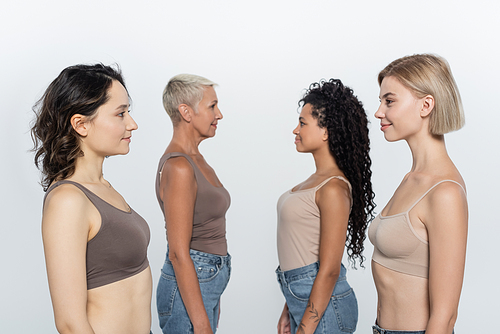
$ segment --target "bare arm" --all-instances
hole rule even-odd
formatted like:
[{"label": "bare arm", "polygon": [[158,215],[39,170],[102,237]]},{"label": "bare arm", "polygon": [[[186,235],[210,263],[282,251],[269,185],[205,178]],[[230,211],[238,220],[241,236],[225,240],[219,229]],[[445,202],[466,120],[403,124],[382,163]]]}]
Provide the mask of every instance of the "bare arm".
[{"label": "bare arm", "polygon": [[197,187],[193,169],[185,158],[179,157],[167,160],[164,166],[160,186],[160,193],[164,204],[169,252],[169,258],[172,263],[180,293],[190,319],[193,325],[195,333],[212,333],[209,319],[204,306],[198,279],[190,254],[190,244],[192,233],[193,218]]},{"label": "bare arm", "polygon": [[332,179],[316,193],[316,199],[320,212],[320,242],[319,257],[320,267],[313,285],[306,310],[297,330],[297,334],[313,333],[322,317],[328,305],[332,293],[340,272],[340,267],[344,249],[350,208],[350,203],[349,190],[345,182],[337,179]]},{"label": "bare arm", "polygon": [[90,216],[95,213],[99,214],[82,192],[73,186],[67,185],[61,185],[48,195],[45,203],[42,222],[42,232],[48,279],[57,330],[61,333],[78,333],[93,334],[94,332],[88,320],[87,315],[86,250],[87,243],[91,229]]},{"label": "bare arm", "polygon": [[451,334],[456,320],[464,273],[468,222],[468,212],[466,196],[463,191],[457,184],[447,182],[440,185],[431,193],[429,197],[427,214],[422,218],[428,230],[430,253],[429,282],[430,316],[426,330],[427,334]]}]

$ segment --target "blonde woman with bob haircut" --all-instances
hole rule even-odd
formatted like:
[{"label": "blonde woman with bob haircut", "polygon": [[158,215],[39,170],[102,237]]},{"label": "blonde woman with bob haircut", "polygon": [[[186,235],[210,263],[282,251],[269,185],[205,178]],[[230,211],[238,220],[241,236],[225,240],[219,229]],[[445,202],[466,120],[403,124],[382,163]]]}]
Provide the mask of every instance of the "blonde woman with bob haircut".
[{"label": "blonde woman with bob haircut", "polygon": [[464,275],[468,222],[468,208],[464,181],[446,151],[444,134],[461,128],[465,122],[459,92],[448,64],[442,57],[428,54],[420,54],[401,58],[390,63],[378,76],[381,104],[375,115],[380,121],[381,129],[387,141],[405,140],[409,146],[413,157],[413,164],[390,200],[369,228],[369,237],[374,246],[372,271],[378,295],[377,318],[373,333],[387,334],[406,333],[453,334]]},{"label": "blonde woman with bob haircut", "polygon": [[208,334],[215,333],[218,325],[220,298],[229,281],[231,267],[231,258],[227,251],[225,214],[230,204],[229,194],[198,149],[200,142],[215,135],[218,123],[223,117],[218,107],[218,99],[212,81],[196,75],[182,74],[171,78],[164,91],[163,98],[164,106],[173,123],[173,137],[160,160],[156,180],[156,189],[157,199],[164,214],[168,246],[166,258],[162,269],[157,291],[157,306],[162,333],[185,333]]}]

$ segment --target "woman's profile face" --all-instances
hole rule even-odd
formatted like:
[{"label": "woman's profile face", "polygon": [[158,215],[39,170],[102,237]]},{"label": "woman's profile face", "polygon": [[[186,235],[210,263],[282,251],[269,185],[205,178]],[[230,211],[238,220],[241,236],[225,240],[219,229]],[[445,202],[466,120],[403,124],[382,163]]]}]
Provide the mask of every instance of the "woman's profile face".
[{"label": "woman's profile face", "polygon": [[312,116],[312,112],[313,108],[311,104],[305,104],[303,107],[299,116],[299,123],[295,129],[292,131],[295,136],[295,142],[296,148],[298,152],[312,152],[318,149],[323,145],[327,144],[327,133],[326,129],[319,127],[317,119]]},{"label": "woman's profile face", "polygon": [[423,99],[416,98],[411,91],[403,85],[394,77],[390,76],[384,78],[381,84],[379,97],[380,101],[380,105],[374,116],[380,120],[380,128],[383,133],[386,140],[391,141],[397,141],[403,139],[407,139],[416,134],[421,132],[424,127],[423,117],[421,117],[421,112],[423,103]]},{"label": "woman's profile face", "polygon": [[215,136],[217,129],[218,121],[224,117],[218,107],[218,99],[215,91],[212,86],[207,86],[204,90],[203,99],[198,103],[197,113],[194,113],[192,121],[195,128],[203,138],[209,138]]},{"label": "woman's profile face", "polygon": [[109,99],[105,104],[98,108],[96,117],[86,123],[89,128],[87,136],[82,138],[83,147],[85,154],[89,150],[99,156],[108,156],[124,154],[128,154],[132,131],[138,129],[137,125],[129,113],[130,104],[128,95],[126,90],[120,82],[114,80],[108,91]]}]

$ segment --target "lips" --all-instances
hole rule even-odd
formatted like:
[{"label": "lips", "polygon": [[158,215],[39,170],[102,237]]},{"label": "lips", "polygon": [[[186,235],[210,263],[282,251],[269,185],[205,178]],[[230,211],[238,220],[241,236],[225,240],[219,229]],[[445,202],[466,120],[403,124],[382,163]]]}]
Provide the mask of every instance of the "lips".
[{"label": "lips", "polygon": [[381,131],[385,131],[387,128],[391,126],[391,124],[389,123],[385,124],[381,123],[380,126],[381,124]]},{"label": "lips", "polygon": [[298,137],[296,137],[294,143],[296,144],[300,142],[302,140]]},{"label": "lips", "polygon": [[131,136],[121,139],[124,140],[128,142],[131,142]]}]

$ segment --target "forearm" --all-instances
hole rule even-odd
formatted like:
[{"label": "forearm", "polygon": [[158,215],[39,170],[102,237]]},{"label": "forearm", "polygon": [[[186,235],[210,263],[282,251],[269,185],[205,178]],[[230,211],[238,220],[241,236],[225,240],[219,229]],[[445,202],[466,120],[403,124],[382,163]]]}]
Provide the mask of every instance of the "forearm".
[{"label": "forearm", "polygon": [[192,260],[188,255],[181,258],[175,257],[171,259],[180,293],[190,319],[195,330],[211,330],[210,322],[204,306],[203,300],[197,275]]},{"label": "forearm", "polygon": [[426,330],[426,334],[450,334],[453,332],[456,320],[456,313],[447,312],[440,315],[435,314],[431,314]]},{"label": "forearm", "polygon": [[334,288],[340,272],[337,270],[328,272],[322,271],[320,269],[313,285],[307,306],[297,330],[297,334],[301,334],[314,333],[314,332],[324,313],[329,303]]}]

